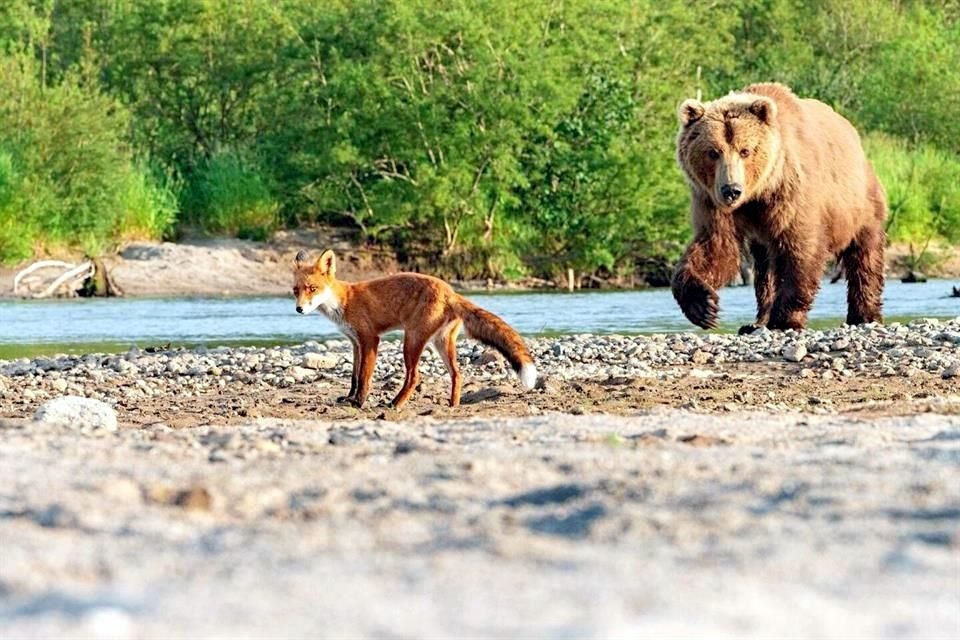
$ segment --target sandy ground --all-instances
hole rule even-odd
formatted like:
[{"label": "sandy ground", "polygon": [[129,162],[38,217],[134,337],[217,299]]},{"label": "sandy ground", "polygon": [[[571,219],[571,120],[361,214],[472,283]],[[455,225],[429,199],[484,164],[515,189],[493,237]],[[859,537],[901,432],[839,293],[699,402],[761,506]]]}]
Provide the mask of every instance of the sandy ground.
[{"label": "sandy ground", "polygon": [[[142,354],[7,363],[0,381],[0,628],[2,637],[138,638],[335,637],[741,638],[954,638],[960,630],[960,380],[947,376],[957,324],[930,322],[897,327],[805,333],[810,348],[843,340],[849,370],[836,371],[836,353],[810,353],[800,363],[783,360],[778,334],[753,339],[701,338],[561,338],[532,341],[546,377],[542,387],[524,394],[498,361],[474,360],[464,345],[465,404],[456,410],[445,406],[447,383],[431,356],[425,358],[423,383],[411,403],[399,411],[383,406],[396,389],[397,345],[386,345],[372,397],[361,411],[335,404],[347,385],[343,348],[325,347],[336,367],[312,372],[310,382],[268,377],[276,370],[293,372],[308,352],[261,349],[163,355]],[[72,388],[115,402],[121,427],[114,432],[31,422],[43,399]],[[646,354],[634,376],[575,375],[598,370],[589,352],[608,363],[634,345]],[[705,362],[711,344],[714,358],[746,346],[766,359],[756,362]],[[181,368],[205,358],[225,364],[217,376]],[[891,376],[870,360],[884,358],[893,366]]]},{"label": "sandy ground", "polygon": [[[570,336],[529,340],[545,383],[530,393],[481,349],[463,343],[464,405],[447,408],[447,382],[435,354],[424,356],[422,386],[401,411],[384,406],[398,385],[399,344],[384,344],[369,404],[360,410],[335,404],[348,387],[345,340],[289,347],[64,356],[0,362],[0,638],[59,637],[95,639],[305,637],[768,638],[956,638],[960,631],[960,322],[929,320],[900,325],[752,335]],[[30,419],[43,402],[66,392],[113,402],[121,425],[116,431],[43,424]]]},{"label": "sandy ground", "polygon": [[65,428],[7,423],[0,431],[0,624],[5,637],[88,637],[92,638],[322,636],[391,638],[468,637],[954,638],[960,630],[960,417],[932,414],[864,420],[846,416],[734,411],[720,416],[657,408],[626,416],[549,414],[525,418],[443,418],[339,421],[256,419],[230,427],[124,427],[114,434],[86,435]]},{"label": "sandy ground", "polygon": [[[309,230],[277,233],[269,243],[217,238],[196,238],[177,243],[166,242],[160,243],[140,242],[129,244],[114,255],[105,257],[105,263],[116,285],[128,296],[161,296],[282,295],[289,291],[291,283],[290,271],[294,256],[302,249],[317,255],[325,248],[334,248],[340,257],[338,266],[346,278],[372,277],[397,270],[396,263],[389,255],[357,246],[351,235],[327,227]],[[0,295],[11,295],[16,269],[0,269]]]}]

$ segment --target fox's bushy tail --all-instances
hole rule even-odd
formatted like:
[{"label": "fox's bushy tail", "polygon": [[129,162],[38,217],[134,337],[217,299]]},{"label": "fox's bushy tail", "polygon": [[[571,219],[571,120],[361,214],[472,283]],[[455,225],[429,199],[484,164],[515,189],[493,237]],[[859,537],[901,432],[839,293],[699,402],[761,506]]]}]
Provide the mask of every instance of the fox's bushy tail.
[{"label": "fox's bushy tail", "polygon": [[479,307],[462,297],[457,303],[457,311],[469,336],[495,349],[504,356],[518,376],[525,389],[533,389],[537,381],[537,371],[531,355],[521,336],[508,324],[498,316]]}]

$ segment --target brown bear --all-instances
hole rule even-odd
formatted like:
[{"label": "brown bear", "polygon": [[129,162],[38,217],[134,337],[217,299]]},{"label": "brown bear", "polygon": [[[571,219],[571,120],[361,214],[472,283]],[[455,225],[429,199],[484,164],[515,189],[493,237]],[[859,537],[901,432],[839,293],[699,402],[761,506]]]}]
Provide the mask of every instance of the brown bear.
[{"label": "brown bear", "polygon": [[848,279],[848,324],[882,321],[881,306],[884,260],[886,203],[884,191],[864,154],[856,129],[843,117],[818,100],[798,98],[787,86],[763,82],[705,104],[695,100],[685,100],[678,109],[681,126],[677,141],[677,158],[691,189],[694,237],[678,266],[672,282],[673,294],[686,317],[701,328],[717,327],[718,297],[715,289],[729,283],[739,270],[741,246],[748,246],[755,266],[756,322],[739,329],[744,334],[764,326],[774,330],[802,329],[830,256],[837,258]]}]

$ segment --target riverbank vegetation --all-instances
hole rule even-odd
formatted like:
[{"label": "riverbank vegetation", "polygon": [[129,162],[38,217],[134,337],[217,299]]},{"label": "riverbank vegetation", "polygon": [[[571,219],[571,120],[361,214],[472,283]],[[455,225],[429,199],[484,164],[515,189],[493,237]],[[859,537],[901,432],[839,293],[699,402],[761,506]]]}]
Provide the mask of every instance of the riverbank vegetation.
[{"label": "riverbank vegetation", "polygon": [[317,223],[352,226],[369,242],[392,247],[404,263],[462,277],[551,275],[571,267],[584,274],[629,276],[644,264],[674,260],[689,233],[686,187],[674,161],[675,107],[682,99],[700,92],[706,100],[753,81],[778,80],[832,105],[864,131],[868,151],[890,195],[890,238],[921,245],[960,241],[960,10],[952,0],[877,2],[869,0],[733,0],[718,2],[600,0],[449,2],[434,0],[240,0],[8,0],[0,10],[0,260],[11,262],[63,245],[97,254],[130,237],[174,237],[183,232],[265,237],[276,228]]}]

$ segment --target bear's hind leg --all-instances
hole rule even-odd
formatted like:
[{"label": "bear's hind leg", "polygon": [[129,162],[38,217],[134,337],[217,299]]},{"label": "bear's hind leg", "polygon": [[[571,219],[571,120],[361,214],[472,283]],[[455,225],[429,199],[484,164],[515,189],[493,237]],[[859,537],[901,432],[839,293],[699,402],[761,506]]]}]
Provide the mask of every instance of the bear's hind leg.
[{"label": "bear's hind leg", "polygon": [[771,259],[767,246],[753,241],[750,245],[750,250],[754,263],[754,285],[757,304],[757,317],[754,323],[741,326],[738,332],[739,335],[750,334],[760,328],[766,327],[769,322],[772,308],[776,293],[774,272],[771,266]]},{"label": "bear's hind leg", "polygon": [[884,257],[885,235],[882,224],[879,220],[876,224],[862,229],[851,244],[843,253],[841,258],[848,283],[848,312],[846,321],[848,325],[853,325],[874,322],[882,322],[882,293],[884,285]]}]

